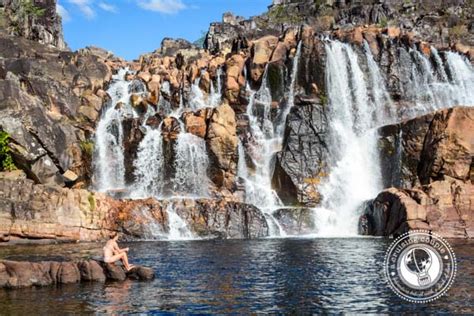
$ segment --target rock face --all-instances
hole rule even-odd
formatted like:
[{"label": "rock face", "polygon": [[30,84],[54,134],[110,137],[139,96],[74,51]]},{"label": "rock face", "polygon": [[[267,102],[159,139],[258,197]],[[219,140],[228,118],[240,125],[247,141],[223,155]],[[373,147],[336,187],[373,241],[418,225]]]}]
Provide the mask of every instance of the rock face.
[{"label": "rock face", "polygon": [[318,204],[320,200],[318,189],[319,185],[326,175],[325,164],[327,160],[327,150],[326,146],[327,132],[326,114],[321,104],[316,103],[316,100],[308,100],[307,104],[297,104],[292,110],[287,119],[285,135],[285,142],[281,152],[277,156],[276,166],[273,178],[273,184],[281,200],[288,204],[294,203],[310,206],[314,206]]},{"label": "rock face", "polygon": [[360,224],[362,233],[381,236],[402,234],[410,229],[428,229],[447,237],[473,237],[474,216],[472,202],[474,190],[473,180],[474,136],[474,108],[457,107],[440,111],[395,125],[388,126],[381,129],[381,143],[382,168],[387,187],[396,186],[382,192],[373,200],[368,202]]},{"label": "rock face", "polygon": [[87,260],[78,262],[68,261],[47,261],[31,262],[3,260],[0,263],[0,288],[13,289],[24,288],[33,286],[37,287],[61,284],[67,284],[85,282],[123,281],[128,278],[134,280],[149,281],[154,279],[154,271],[150,268],[138,266],[127,272],[120,266],[113,264],[104,264],[104,269],[96,260]]},{"label": "rock face", "polygon": [[[90,162],[93,146],[89,146],[89,138],[105,97],[98,96],[111,77],[111,69],[101,58],[85,50],[81,53],[70,53],[20,38],[8,37],[0,28],[0,44],[2,48],[0,64],[0,98],[0,128],[11,136],[9,145],[15,165],[26,172],[29,178],[40,184],[72,185],[86,180],[89,176],[90,168],[87,164]],[[63,175],[69,171],[79,176],[72,182]]]},{"label": "rock face", "polygon": [[20,36],[30,40],[36,41],[43,44],[50,45],[62,50],[67,49],[67,46],[64,40],[61,19],[56,10],[56,0],[29,1],[15,0],[4,0],[3,5],[7,28],[12,35]]},{"label": "rock face", "polygon": [[124,232],[124,238],[132,240],[164,238],[169,231],[169,218],[168,207],[172,207],[186,222],[190,230],[196,237],[217,238],[255,238],[268,236],[268,228],[263,214],[255,207],[241,203],[207,199],[174,201],[158,201],[154,199],[138,200],[117,200],[100,193],[92,193],[86,190],[61,188],[36,185],[30,180],[14,180],[0,179],[0,242],[14,242],[25,240],[43,239],[69,241],[90,241],[105,240],[112,230]]},{"label": "rock face", "polygon": [[[175,203],[173,207],[177,214],[187,222],[191,230],[199,237],[231,239],[240,238],[259,238],[268,236],[268,227],[263,213],[255,207],[251,205],[235,202],[230,202],[215,200],[203,200],[205,199],[193,200],[190,199]],[[164,202],[165,204],[170,202]]]},{"label": "rock face", "polygon": [[380,130],[381,136],[380,142],[383,177],[386,187],[394,186],[404,188],[411,188],[421,184],[425,185],[433,181],[442,179],[447,176],[464,181],[472,180],[473,169],[472,163],[474,155],[474,108],[457,107],[440,111],[398,124],[384,127]]},{"label": "rock face", "polygon": [[448,238],[474,238],[474,185],[447,176],[445,180],[437,181],[417,189],[406,190],[391,188],[380,193],[375,200],[368,202],[361,223],[361,233],[379,236],[399,235],[413,229],[423,229],[430,230]]},{"label": "rock face", "polygon": [[275,212],[274,216],[287,234],[290,235],[302,235],[309,234],[313,233],[315,229],[313,217],[313,210],[304,208],[286,208],[284,209],[280,209]]}]

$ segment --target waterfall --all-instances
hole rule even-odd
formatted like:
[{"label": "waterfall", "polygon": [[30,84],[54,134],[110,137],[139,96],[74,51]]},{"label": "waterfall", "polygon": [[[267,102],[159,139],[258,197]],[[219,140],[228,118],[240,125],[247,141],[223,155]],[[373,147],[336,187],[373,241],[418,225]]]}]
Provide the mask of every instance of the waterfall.
[{"label": "waterfall", "polygon": [[204,197],[209,195],[209,185],[210,181],[207,175],[207,171],[209,163],[207,154],[205,141],[201,138],[192,134],[181,132],[178,137],[175,148],[176,155],[175,162],[175,168],[176,172],[175,177],[173,180],[173,190],[177,195]]},{"label": "waterfall", "polygon": [[278,137],[282,138],[285,130],[286,123],[286,119],[291,110],[294,105],[295,89],[296,84],[298,67],[301,54],[302,40],[298,44],[296,52],[293,63],[291,75],[290,80],[290,85],[288,93],[288,99],[287,104],[279,114],[278,121],[277,129],[277,133]]},{"label": "waterfall", "polygon": [[221,77],[223,74],[222,68],[220,67],[219,67],[216,73],[216,77],[217,93],[215,90],[213,83],[211,83],[210,94],[209,98],[211,107],[215,107],[219,106],[222,98],[222,86]]},{"label": "waterfall", "polygon": [[[372,98],[363,72],[360,67],[359,57],[349,45],[334,41],[324,45],[327,57],[326,68],[326,80],[329,103],[328,107],[329,133],[329,176],[320,187],[320,191],[323,198],[321,207],[315,209],[315,222],[319,235],[356,235],[358,218],[357,210],[362,202],[375,196],[382,188],[377,147],[377,133],[375,127],[385,122],[377,120],[378,116],[373,114],[381,107],[391,107],[388,95],[383,84],[371,84]],[[380,80],[380,72],[375,68],[376,64],[371,62],[373,58],[367,48],[365,51],[370,73],[369,77],[372,82]]]},{"label": "waterfall", "polygon": [[99,191],[103,192],[111,190],[122,189],[125,187],[125,175],[122,120],[126,117],[133,117],[135,114],[129,103],[131,82],[128,82],[124,79],[129,69],[120,69],[117,74],[113,76],[111,84],[107,92],[111,99],[107,109],[103,113],[97,126],[94,142],[94,162],[95,188]]},{"label": "waterfall", "polygon": [[171,240],[184,240],[193,239],[194,237],[192,233],[183,219],[175,212],[173,202],[172,202],[166,207],[166,211],[168,215],[169,228],[168,239]]},{"label": "waterfall", "polygon": [[375,121],[377,125],[386,124],[388,120],[392,120],[396,118],[396,110],[391,99],[389,94],[385,86],[385,81],[376,62],[375,61],[369,46],[365,40],[364,42],[364,50],[368,68],[369,74],[369,86],[372,87],[372,102],[374,106],[371,108],[372,113],[370,114]]},{"label": "waterfall", "polygon": [[169,81],[164,81],[161,86],[160,91],[160,98],[158,102],[158,106],[157,107],[158,111],[165,115],[170,115],[172,112],[171,104],[163,95],[167,95],[169,98],[171,94],[170,85]]},{"label": "waterfall", "polygon": [[252,160],[255,170],[247,170],[243,146],[239,145],[239,155],[238,176],[244,180],[245,186],[245,202],[254,205],[263,211],[267,219],[270,231],[270,236],[285,236],[286,234],[277,221],[273,216],[274,211],[283,206],[283,204],[276,193],[272,188],[272,180],[274,165],[274,160],[276,153],[280,151],[282,146],[284,128],[286,123],[286,118],[294,104],[294,94],[299,60],[301,53],[301,42],[300,42],[293,60],[287,104],[280,111],[275,119],[272,119],[271,106],[272,99],[270,90],[268,86],[268,70],[266,67],[262,80],[262,85],[258,91],[252,91],[247,84],[247,90],[250,95],[250,98],[246,113],[249,121],[250,140],[247,146],[249,156]]},{"label": "waterfall", "polygon": [[135,172],[134,170],[135,184],[132,193],[133,198],[144,198],[152,196],[157,197],[161,197],[163,194],[164,179],[163,174],[164,167],[163,146],[163,141],[161,133],[161,123],[159,128],[155,130],[149,129],[144,138],[139,145],[138,150],[137,157],[134,162]]},{"label": "waterfall", "polygon": [[211,82],[210,87],[210,92],[207,98],[199,86],[201,77],[195,79],[195,80],[191,86],[191,90],[189,98],[189,108],[193,111],[208,107],[214,108],[220,105],[222,97],[222,86],[221,77],[223,73],[222,69],[219,67],[216,74],[217,88],[217,92],[213,82]]},{"label": "waterfall", "polygon": [[411,74],[409,82],[406,85],[406,96],[407,100],[416,105],[402,109],[402,118],[407,119],[422,115],[441,109],[458,105],[470,106],[474,97],[474,71],[472,66],[466,58],[454,52],[442,52],[445,62],[436,49],[432,46],[431,51],[433,62],[427,56],[415,49],[408,49],[412,58],[411,63]]},{"label": "waterfall", "polygon": [[[327,55],[326,70],[326,80],[329,103],[328,108],[329,130],[329,176],[319,189],[322,196],[322,205],[314,210],[315,222],[319,235],[330,236],[357,235],[358,210],[364,201],[374,198],[383,188],[381,176],[377,144],[378,135],[376,131],[378,127],[399,122],[404,119],[429,113],[436,110],[458,105],[470,106],[474,97],[474,72],[470,62],[455,52],[443,52],[445,63],[436,48],[431,49],[432,60],[415,49],[409,49],[410,64],[402,67],[408,67],[410,76],[405,86],[404,97],[407,105],[398,112],[386,89],[385,81],[367,43],[363,43],[365,58],[360,60],[359,56],[349,45],[336,41],[331,41],[324,46]],[[364,61],[367,66],[367,73],[362,72]]]}]

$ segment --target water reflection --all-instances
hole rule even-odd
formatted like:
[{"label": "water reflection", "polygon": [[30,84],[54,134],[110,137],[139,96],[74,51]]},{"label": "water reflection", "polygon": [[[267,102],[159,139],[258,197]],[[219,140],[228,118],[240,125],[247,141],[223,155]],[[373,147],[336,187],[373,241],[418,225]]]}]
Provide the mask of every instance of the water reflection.
[{"label": "water reflection", "polygon": [[[458,260],[458,278],[447,296],[430,304],[410,304],[397,297],[386,285],[383,270],[383,259],[390,240],[362,238],[358,239],[288,239],[241,241],[195,241],[136,243],[130,244],[132,262],[154,267],[157,274],[157,279],[149,283],[133,282],[98,284],[84,284],[59,287],[13,291],[0,290],[0,314],[30,314],[40,310],[48,314],[81,313],[99,312],[111,314],[141,312],[151,312],[242,313],[267,312],[300,313],[305,312],[334,313],[346,311],[376,313],[397,313],[401,312],[424,313],[436,312],[465,313],[473,312],[474,269],[471,264],[473,257],[473,241],[452,241]],[[44,256],[50,253],[71,255],[72,245],[55,245],[51,246],[36,246],[0,247],[0,257],[14,256],[20,254],[32,256]],[[75,257],[87,257],[100,254],[101,244],[81,244]]]}]

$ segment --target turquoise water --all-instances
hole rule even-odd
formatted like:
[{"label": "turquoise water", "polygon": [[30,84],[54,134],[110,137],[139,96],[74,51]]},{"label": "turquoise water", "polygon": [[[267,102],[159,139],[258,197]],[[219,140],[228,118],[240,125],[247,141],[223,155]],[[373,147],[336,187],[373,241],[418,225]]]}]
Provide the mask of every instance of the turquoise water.
[{"label": "turquoise water", "polygon": [[[200,313],[237,313],[270,312],[293,313],[328,313],[351,312],[386,313],[408,312],[413,313],[474,313],[474,241],[451,241],[458,260],[458,274],[453,286],[447,295],[430,304],[414,304],[406,302],[396,296],[386,284],[383,272],[383,258],[390,241],[376,238],[359,238],[355,239],[272,239],[245,241],[208,241],[148,242],[130,243],[132,263],[154,267],[157,275],[156,279],[150,283],[129,281],[121,283],[93,284],[81,284],[53,287],[16,290],[0,290],[0,314],[39,314],[139,313],[187,312]],[[100,255],[102,244],[61,245],[0,247],[0,258],[26,256],[40,258],[47,255],[65,255],[76,257]]]}]

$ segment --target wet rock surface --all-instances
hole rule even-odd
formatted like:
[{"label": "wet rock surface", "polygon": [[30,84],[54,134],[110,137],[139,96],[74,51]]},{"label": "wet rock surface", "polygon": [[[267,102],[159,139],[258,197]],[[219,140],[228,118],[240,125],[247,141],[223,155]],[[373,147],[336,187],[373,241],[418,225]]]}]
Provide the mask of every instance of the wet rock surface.
[{"label": "wet rock surface", "polygon": [[313,210],[304,208],[283,208],[285,209],[280,209],[274,212],[274,216],[287,234],[290,235],[304,235],[314,233],[315,228],[313,215]]},{"label": "wet rock surface", "polygon": [[449,238],[472,238],[474,231],[474,210],[472,206],[474,194],[474,185],[447,176],[445,180],[432,182],[431,184],[418,188],[407,190],[391,188],[382,192],[365,206],[365,213],[362,217],[361,222],[362,229],[359,233],[380,236],[399,235],[414,229],[423,229],[432,231]]},{"label": "wet rock surface", "polygon": [[135,267],[128,272],[125,271],[123,267],[116,264],[106,264],[93,260],[89,260],[77,262],[64,260],[62,261],[46,261],[34,262],[22,261],[0,260],[0,288],[15,289],[30,287],[37,287],[75,283],[88,282],[123,281],[127,279],[143,281],[149,281],[154,279],[154,271],[150,268],[139,266]]},{"label": "wet rock surface", "polygon": [[427,184],[447,176],[464,181],[472,180],[472,158],[474,154],[474,133],[474,108],[457,107],[436,112],[394,125],[383,127],[381,131],[381,137],[379,141],[379,147],[381,151],[383,177],[386,187],[394,186],[404,188],[411,188],[421,184]]},{"label": "wet rock surface", "polygon": [[[270,162],[271,187],[284,205],[300,210],[293,213],[281,210],[276,214],[290,233],[304,234],[311,229],[307,210],[322,204],[321,187],[328,179],[334,153],[330,152],[330,119],[335,107],[328,101],[327,72],[327,43],[333,40],[350,45],[361,71],[369,75],[371,58],[377,63],[398,119],[416,118],[380,128],[379,146],[383,169],[383,186],[389,190],[421,190],[429,203],[403,197],[406,210],[394,206],[396,198],[381,192],[363,219],[364,233],[385,235],[424,225],[453,236],[470,236],[468,227],[452,228],[454,221],[420,217],[406,220],[379,221],[379,213],[401,214],[432,205],[441,212],[455,206],[442,206],[426,190],[435,183],[460,181],[461,192],[470,192],[469,181],[473,181],[472,110],[460,107],[439,111],[433,109],[447,105],[422,103],[430,96],[416,97],[417,90],[427,90],[440,76],[452,79],[455,74],[447,63],[449,51],[459,52],[459,58],[473,58],[472,9],[464,0],[407,2],[403,1],[274,1],[267,13],[248,19],[225,13],[221,22],[211,24],[202,49],[182,39],[163,39],[160,48],[129,63],[100,48],[89,47],[73,52],[66,50],[54,0],[37,2],[45,11],[45,17],[23,17],[17,0],[4,0],[0,5],[7,24],[0,27],[0,129],[9,135],[7,148],[18,171],[0,173],[0,240],[101,240],[111,231],[123,231],[129,239],[164,239],[170,232],[170,212],[178,213],[192,236],[218,238],[255,238],[268,236],[268,226],[261,210],[244,203],[243,180],[239,175],[239,159],[245,160],[247,176],[252,177],[259,166],[248,158],[259,155],[246,153],[239,158],[238,145],[248,148],[252,140],[248,104],[255,102],[253,112],[270,117],[272,126],[259,117],[257,124],[262,128],[262,138],[276,132],[275,124],[288,109],[289,115],[282,118],[283,138],[272,144],[275,153]],[[164,196],[180,193],[176,186],[176,148],[179,136],[186,132],[203,141],[203,151],[208,159],[205,172],[201,173],[206,199],[183,199],[179,202],[153,199],[127,200],[137,181],[135,163],[140,143],[149,131],[158,129],[163,139],[164,176],[168,180]],[[111,128],[115,147],[123,147],[126,188],[118,187],[103,193],[90,192],[98,186],[92,166],[97,152],[94,137],[98,121],[109,108],[130,112],[120,124]],[[129,97],[113,105],[113,91],[108,91],[114,74],[126,67],[124,82],[128,87]],[[434,106],[427,115],[417,115],[417,106]],[[444,63],[429,80],[426,68]],[[430,80],[420,88],[413,87],[415,81]],[[270,100],[254,100],[256,94]],[[292,72],[298,54],[298,66]]]},{"label": "wet rock surface", "polygon": [[129,240],[165,238],[170,229],[168,207],[178,213],[184,220],[192,236],[210,238],[256,238],[268,236],[268,229],[263,213],[255,207],[239,202],[209,199],[192,200],[192,199],[159,201],[151,198],[142,200],[119,200],[100,193],[92,193],[86,190],[51,187],[35,184],[30,180],[12,180],[0,179],[0,242],[33,242],[42,240],[59,241],[89,241],[106,240],[111,231],[119,231],[124,233],[124,238]]}]

